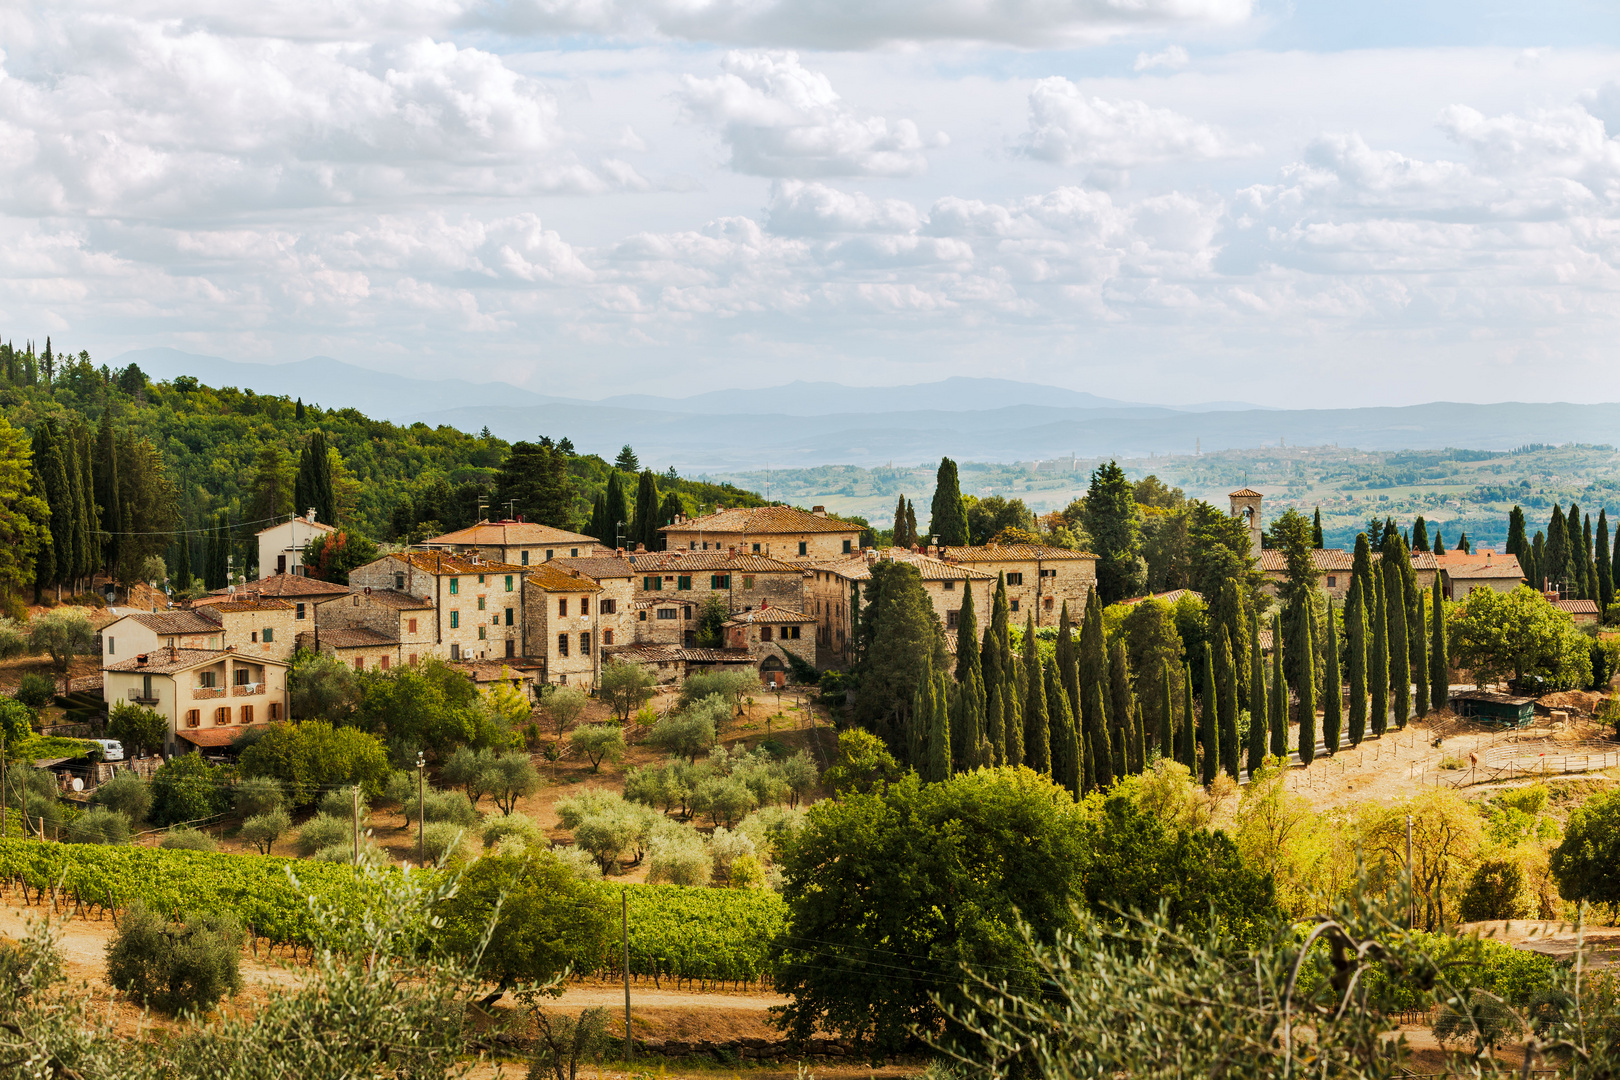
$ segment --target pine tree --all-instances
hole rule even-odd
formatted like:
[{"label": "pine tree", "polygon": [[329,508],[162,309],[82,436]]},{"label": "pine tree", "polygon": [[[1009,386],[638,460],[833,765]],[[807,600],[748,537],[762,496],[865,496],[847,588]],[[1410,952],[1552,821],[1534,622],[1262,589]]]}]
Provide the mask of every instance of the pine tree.
[{"label": "pine tree", "polygon": [[1342,722],[1342,681],[1339,655],[1340,649],[1335,620],[1335,609],[1330,598],[1327,615],[1327,638],[1325,644],[1325,670],[1322,690],[1323,712],[1323,738],[1325,749],[1329,756],[1335,755],[1339,747]]},{"label": "pine tree", "polygon": [[1289,738],[1289,721],[1288,717],[1289,691],[1283,668],[1284,642],[1280,613],[1274,613],[1273,636],[1271,694],[1267,709],[1268,714],[1270,741],[1270,756],[1286,758],[1288,754]]},{"label": "pine tree", "polygon": [[639,459],[630,445],[624,444],[613,464],[615,470],[621,470],[626,473],[632,475],[638,474],[641,470]]},{"label": "pine tree", "polygon": [[1052,774],[1052,752],[1043,667],[1039,655],[1032,610],[1026,617],[1023,661],[1028,674],[1024,713],[1024,763],[1037,773]]},{"label": "pine tree", "polygon": [[969,670],[982,668],[982,659],[978,645],[979,636],[972,594],[972,581],[963,580],[963,602],[958,612],[957,639],[957,656],[955,676],[958,683],[967,683]]},{"label": "pine tree", "polygon": [[1200,776],[1201,782],[1206,786],[1213,782],[1220,766],[1218,685],[1214,661],[1215,647],[1211,646],[1204,649],[1205,660],[1204,681],[1200,704],[1199,738],[1202,750]]},{"label": "pine tree", "polygon": [[1162,668],[1161,675],[1162,690],[1161,713],[1157,737],[1160,757],[1166,760],[1174,760],[1174,732],[1175,718],[1172,681],[1169,667],[1167,662]]},{"label": "pine tree", "polygon": [[1190,775],[1198,776],[1198,766],[1193,701],[1193,683],[1190,663],[1185,666],[1182,701],[1183,709],[1181,729],[1177,739],[1176,750],[1176,759],[1187,768]]},{"label": "pine tree", "polygon": [[1238,778],[1240,750],[1237,723],[1237,683],[1231,638],[1228,628],[1222,627],[1217,656],[1217,702],[1219,725],[1218,742],[1221,766],[1234,780]]},{"label": "pine tree", "polygon": [[930,535],[937,538],[937,544],[948,547],[967,545],[969,541],[965,509],[960,489],[957,464],[948,457],[943,457],[938,469],[930,516]]},{"label": "pine tree", "polygon": [[1384,576],[1376,573],[1373,578],[1373,602],[1370,615],[1370,648],[1368,664],[1368,683],[1371,730],[1374,737],[1382,737],[1387,728],[1389,715],[1390,657]]},{"label": "pine tree", "polygon": [[1614,603],[1614,579],[1611,558],[1610,534],[1606,516],[1606,508],[1601,508],[1595,537],[1594,568],[1598,585],[1600,617],[1606,619],[1609,607]]},{"label": "pine tree", "polygon": [[1297,686],[1299,726],[1298,737],[1298,750],[1302,763],[1308,767],[1314,759],[1316,741],[1315,690],[1315,653],[1313,635],[1313,618],[1305,617],[1298,621],[1298,643],[1301,659],[1297,667],[1299,673]]},{"label": "pine tree", "polygon": [[907,501],[903,493],[898,497],[894,513],[893,536],[892,540],[893,546],[900,548],[909,548],[913,540],[906,534],[906,511]]},{"label": "pine tree", "polygon": [[1312,535],[1312,547],[1319,550],[1325,548],[1325,540],[1322,525],[1322,520],[1319,505],[1315,510]]},{"label": "pine tree", "polygon": [[[1114,754],[1107,726],[1100,723],[1090,734],[1088,755],[1093,768],[1093,778],[1097,788],[1105,790],[1112,786],[1117,776],[1113,766]],[[1106,712],[1103,687],[1100,683],[1092,686],[1087,692],[1090,696],[1093,710],[1100,716]]]},{"label": "pine tree", "polygon": [[1414,551],[1428,552],[1430,547],[1425,519],[1420,514],[1413,523],[1411,546]]},{"label": "pine tree", "polygon": [[1267,716],[1268,695],[1266,688],[1262,653],[1259,647],[1258,614],[1252,612],[1250,629],[1251,645],[1251,716],[1247,751],[1246,768],[1252,777],[1261,766],[1266,755],[1269,727]]},{"label": "pine tree", "polygon": [[935,782],[942,782],[950,778],[952,771],[951,735],[949,719],[950,698],[954,696],[946,676],[942,673],[935,681],[932,723],[928,735],[928,780]]}]

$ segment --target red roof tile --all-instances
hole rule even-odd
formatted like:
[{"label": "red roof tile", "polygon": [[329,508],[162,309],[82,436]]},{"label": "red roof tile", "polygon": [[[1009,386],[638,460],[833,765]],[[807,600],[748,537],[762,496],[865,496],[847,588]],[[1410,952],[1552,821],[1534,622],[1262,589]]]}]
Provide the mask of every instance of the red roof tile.
[{"label": "red roof tile", "polygon": [[596,545],[600,539],[536,523],[504,520],[483,523],[428,539],[424,543],[429,546],[495,546]]},{"label": "red roof tile", "polygon": [[752,508],[734,508],[689,519],[663,527],[660,531],[667,533],[698,532],[757,535],[812,533],[844,533],[857,534],[862,530],[859,525],[786,506],[768,506]]}]

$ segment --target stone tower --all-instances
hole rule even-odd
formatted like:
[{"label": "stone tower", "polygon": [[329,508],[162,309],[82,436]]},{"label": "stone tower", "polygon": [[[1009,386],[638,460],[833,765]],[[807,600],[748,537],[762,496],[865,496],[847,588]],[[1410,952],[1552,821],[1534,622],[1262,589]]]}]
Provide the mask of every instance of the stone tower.
[{"label": "stone tower", "polygon": [[1244,519],[1250,542],[1250,556],[1258,558],[1262,547],[1261,532],[1261,512],[1262,494],[1249,488],[1245,488],[1229,494],[1232,516]]}]

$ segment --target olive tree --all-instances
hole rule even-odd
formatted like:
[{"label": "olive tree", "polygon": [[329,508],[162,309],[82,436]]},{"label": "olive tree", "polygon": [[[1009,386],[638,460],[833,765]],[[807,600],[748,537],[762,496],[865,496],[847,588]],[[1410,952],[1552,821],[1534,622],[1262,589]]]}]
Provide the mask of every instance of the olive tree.
[{"label": "olive tree", "polygon": [[649,699],[656,684],[656,676],[639,665],[622,661],[612,661],[603,666],[596,688],[599,695],[608,702],[614,713],[624,722]]}]

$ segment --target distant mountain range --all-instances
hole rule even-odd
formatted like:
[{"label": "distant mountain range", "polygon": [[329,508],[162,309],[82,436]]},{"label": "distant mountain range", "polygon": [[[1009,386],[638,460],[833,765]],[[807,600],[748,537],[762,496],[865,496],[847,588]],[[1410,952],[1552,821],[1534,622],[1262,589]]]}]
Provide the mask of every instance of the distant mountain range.
[{"label": "distant mountain range", "polygon": [[947,454],[960,460],[996,461],[1182,453],[1275,444],[1280,438],[1298,446],[1333,444],[1370,450],[1461,448],[1505,450],[1533,442],[1611,442],[1620,428],[1620,405],[1430,403],[1404,407],[1286,410],[1228,401],[1173,407],[1113,400],[1077,391],[997,379],[953,378],[917,386],[867,388],[800,382],[773,389],[715,391],[679,399],[629,394],[596,401],[541,395],[508,384],[419,379],[365,369],[323,356],[280,365],[246,364],[167,349],[126,352],[115,363],[135,362],[156,380],[190,374],[205,383],[294,396],[328,408],[351,406],[374,418],[482,430],[510,440],[568,436],[579,449],[611,457],[627,442],[645,462],[691,472],[832,464],[919,463]]}]

